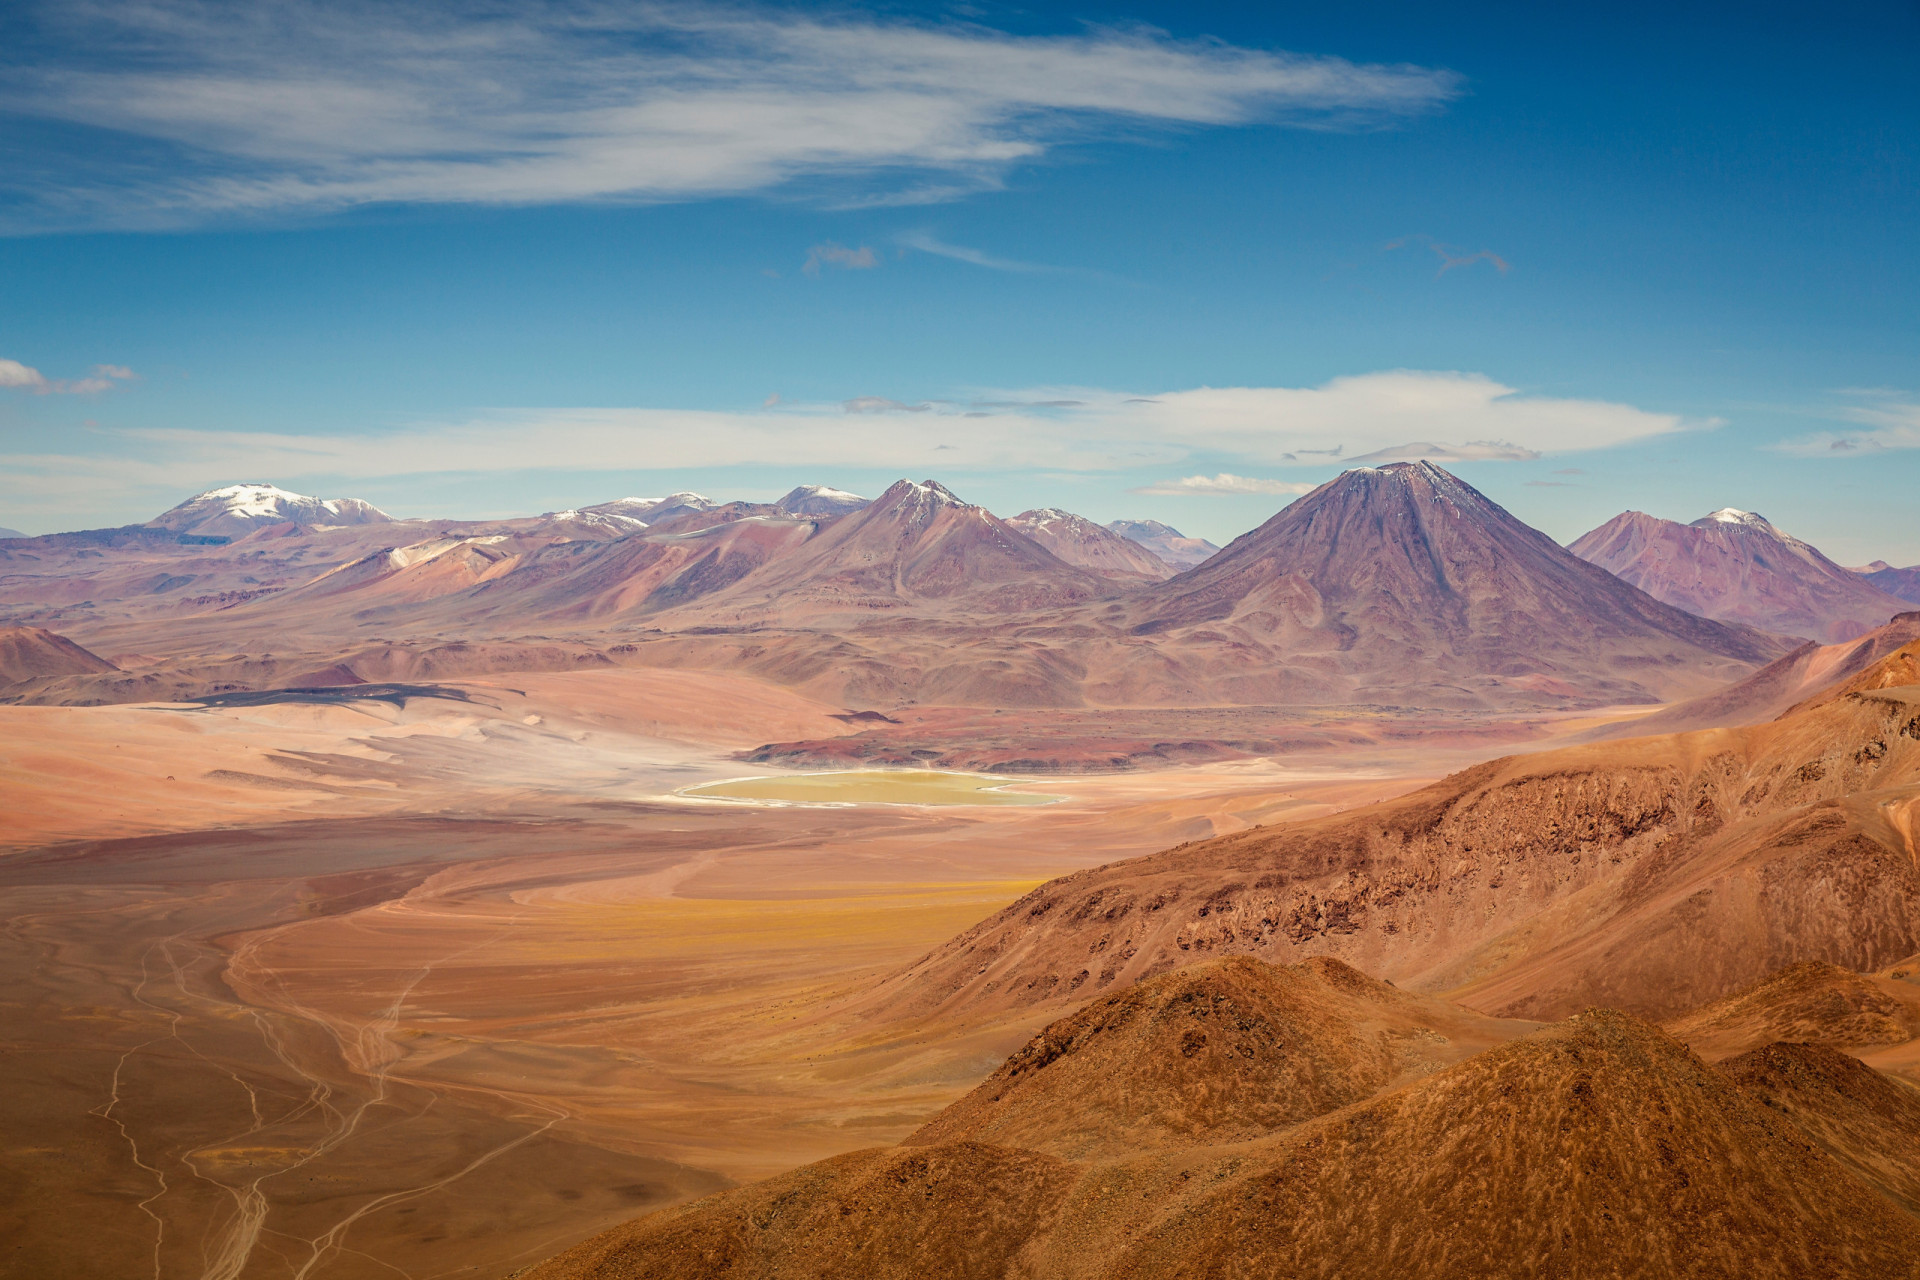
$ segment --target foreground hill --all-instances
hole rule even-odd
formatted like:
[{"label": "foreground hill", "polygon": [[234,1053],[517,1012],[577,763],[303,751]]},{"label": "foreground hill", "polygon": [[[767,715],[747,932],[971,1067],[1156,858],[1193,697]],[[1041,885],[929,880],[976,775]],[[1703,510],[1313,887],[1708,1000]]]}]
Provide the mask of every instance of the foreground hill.
[{"label": "foreground hill", "polygon": [[[1343,967],[1319,967],[1306,983],[1348,989],[1345,1001],[1315,990],[1290,1007],[1265,1002],[1289,980],[1247,960],[1178,972],[1050,1026],[975,1094],[945,1111],[903,1147],[858,1151],[632,1221],[529,1271],[530,1280],[633,1280],[640,1277],[1022,1277],[1335,1276],[1617,1277],[1627,1275],[1895,1277],[1920,1275],[1920,1224],[1899,1203],[1910,1179],[1912,1116],[1873,1072],[1792,1052],[1718,1073],[1673,1038],[1629,1016],[1598,1008],[1441,1069],[1388,1083],[1366,1070],[1364,1020],[1392,1003],[1389,989]],[[1131,1151],[1072,1161],[1049,1153],[1089,1115],[1149,1138]],[[1226,1089],[1226,1111],[1275,1089],[1264,1110],[1242,1105],[1230,1133],[1202,1124],[1178,1143],[1162,1117],[1190,1118]],[[1113,1045],[1096,1038],[1122,1008],[1133,1010]],[[983,1117],[1006,1136],[974,1141]],[[1139,1023],[1166,1021],[1165,1033],[1139,1034]],[[1033,1084],[1051,1072],[1063,1077],[1051,1091]]]},{"label": "foreground hill", "polygon": [[1854,639],[1831,645],[1808,643],[1722,689],[1668,706],[1643,718],[1606,726],[1588,735],[1595,740],[1637,737],[1715,727],[1748,725],[1771,719],[1857,676],[1892,653],[1920,639],[1920,610],[1896,614],[1889,622]]},{"label": "foreground hill", "polygon": [[1780,1040],[1858,1049],[1881,1045],[1902,1044],[1920,1035],[1920,990],[1899,981],[1810,960],[1784,969],[1746,988],[1666,1022],[1665,1028],[1710,1059],[1745,1052]]},{"label": "foreground hill", "polygon": [[1662,1017],[1729,993],[1784,965],[1815,959],[1871,971],[1920,950],[1920,875],[1910,823],[1920,800],[1920,645],[1908,645],[1807,709],[1769,724],[1558,750],[1481,764],[1390,804],[1276,828],[1259,828],[1064,877],[1043,886],[878,986],[870,999],[905,1016],[960,1017],[1098,992],[1206,955],[1251,954],[1282,963],[1327,954],[1421,991],[1454,990],[1465,1003],[1500,1016],[1554,1018],[1597,1002]]},{"label": "foreground hill", "polygon": [[1843,642],[1881,625],[1907,605],[1861,576],[1834,563],[1811,545],[1781,532],[1760,515],[1726,508],[1686,525],[1629,510],[1577,539],[1569,549],[1668,604],[1702,616],[1827,643]]},{"label": "foreground hill", "polygon": [[1513,1035],[1515,1029],[1430,997],[1404,992],[1327,957],[1283,968],[1238,956],[1177,969],[1096,1001],[1045,1029],[975,1090],[909,1138],[904,1145],[922,1146],[968,1140],[1034,1149],[1069,1158],[1121,1155],[1161,1147],[1244,1140],[1364,1100],[1392,1083],[1427,1073]]}]

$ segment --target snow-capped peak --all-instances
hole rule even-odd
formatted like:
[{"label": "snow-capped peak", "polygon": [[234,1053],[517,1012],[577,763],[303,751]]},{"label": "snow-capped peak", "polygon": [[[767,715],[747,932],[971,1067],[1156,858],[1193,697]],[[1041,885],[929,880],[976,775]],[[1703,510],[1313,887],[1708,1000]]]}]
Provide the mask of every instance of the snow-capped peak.
[{"label": "snow-capped peak", "polygon": [[384,523],[393,518],[361,499],[322,499],[281,489],[272,483],[252,482],[219,487],[198,494],[149,522],[149,526],[180,532],[242,534],[259,525],[288,522],[306,525],[330,525]]},{"label": "snow-capped peak", "polygon": [[1774,527],[1766,518],[1758,513],[1727,507],[1715,511],[1695,522],[1696,525],[1706,525],[1711,523],[1740,525],[1772,531]]},{"label": "snow-capped peak", "polygon": [[966,508],[971,506],[936,481],[930,479],[922,482],[902,479],[889,488],[883,497],[892,497],[896,505],[943,506]]},{"label": "snow-capped peak", "polygon": [[1181,538],[1185,536],[1178,529],[1159,521],[1148,519],[1122,519],[1109,522],[1105,527],[1109,530],[1138,541],[1143,538],[1162,537]]},{"label": "snow-capped peak", "polygon": [[840,515],[868,506],[869,500],[863,496],[822,485],[809,484],[797,486],[774,504],[775,510],[784,514],[801,515]]},{"label": "snow-capped peak", "polygon": [[662,497],[627,497],[580,508],[578,514],[588,517],[602,516],[637,521],[651,522],[677,510],[704,511],[717,505],[714,501],[696,493],[681,491]]},{"label": "snow-capped peak", "polygon": [[1063,525],[1084,537],[1088,529],[1099,527],[1086,518],[1060,508],[1049,507],[1029,510],[1012,518],[1009,523],[1023,529],[1051,530],[1057,525]]}]

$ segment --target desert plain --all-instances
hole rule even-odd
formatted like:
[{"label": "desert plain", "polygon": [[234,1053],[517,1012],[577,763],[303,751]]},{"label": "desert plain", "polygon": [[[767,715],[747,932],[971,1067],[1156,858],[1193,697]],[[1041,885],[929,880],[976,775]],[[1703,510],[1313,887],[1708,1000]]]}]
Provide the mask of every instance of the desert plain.
[{"label": "desert plain", "polygon": [[[749,803],[683,796],[702,784],[770,773],[732,757],[762,743],[852,734],[836,708],[743,676],[633,669],[453,682],[419,697],[282,698],[243,705],[0,706],[0,757],[9,815],[0,881],[7,903],[0,1089],[8,1097],[0,1273],[24,1276],[503,1276],[638,1212],[845,1151],[897,1140],[973,1085],[1045,1019],[1033,1011],[954,1021],[875,1018],[858,1007],[862,988],[1056,875],[1251,825],[1373,803],[1477,757],[1484,747],[1378,741],[1287,761],[1235,761],[1120,774],[1024,777],[1013,788],[1057,799],[1040,806]],[[1516,740],[1563,729],[1547,717],[1506,727]]]}]

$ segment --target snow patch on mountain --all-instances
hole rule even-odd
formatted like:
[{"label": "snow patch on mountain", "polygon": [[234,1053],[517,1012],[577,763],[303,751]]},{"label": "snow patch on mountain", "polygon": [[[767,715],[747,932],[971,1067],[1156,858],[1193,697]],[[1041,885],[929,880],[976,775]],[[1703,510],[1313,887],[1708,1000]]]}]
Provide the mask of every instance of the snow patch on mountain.
[{"label": "snow patch on mountain", "polygon": [[265,525],[289,522],[305,526],[359,525],[391,522],[394,518],[363,500],[350,498],[324,499],[287,491],[269,483],[240,483],[204,491],[148,522],[148,526],[185,534],[240,536]]},{"label": "snow patch on mountain", "polygon": [[871,501],[863,496],[822,485],[799,485],[774,503],[775,510],[783,514],[806,515],[835,515],[846,514],[866,507]]}]

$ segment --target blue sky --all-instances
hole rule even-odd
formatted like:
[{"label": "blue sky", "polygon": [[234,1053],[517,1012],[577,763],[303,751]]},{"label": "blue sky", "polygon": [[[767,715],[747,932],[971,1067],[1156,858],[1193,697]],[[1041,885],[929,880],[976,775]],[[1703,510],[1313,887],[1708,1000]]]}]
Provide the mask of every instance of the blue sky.
[{"label": "blue sky", "polygon": [[1920,76],[1920,7],[1907,3],[1801,6],[1236,6],[400,5],[74,0],[9,7],[0,27],[0,523],[33,532],[139,521],[198,489],[245,478],[374,501],[399,514],[498,516],[682,488],[767,498],[803,481],[873,492],[898,475],[932,476],[1001,512],[1061,504],[1101,519],[1145,514],[1222,542],[1356,459],[1430,454],[1563,541],[1629,507],[1687,520],[1726,504],[1757,509],[1844,561],[1920,562]]}]

